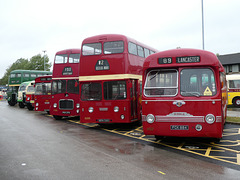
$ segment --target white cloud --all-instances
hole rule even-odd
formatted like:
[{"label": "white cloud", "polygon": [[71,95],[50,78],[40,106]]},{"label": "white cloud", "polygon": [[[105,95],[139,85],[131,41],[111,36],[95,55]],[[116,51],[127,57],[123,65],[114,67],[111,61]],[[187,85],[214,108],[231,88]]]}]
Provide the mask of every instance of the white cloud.
[{"label": "white cloud", "polygon": [[[0,3],[0,43],[1,55],[0,78],[4,75],[5,69],[18,59],[21,58],[30,58],[46,49],[51,62],[54,56],[57,51],[70,48],[80,48],[82,40],[87,37],[99,34],[114,33],[126,35],[155,48],[161,50],[171,49],[176,47],[191,48],[202,48],[201,25],[201,0],[170,0],[166,1],[160,0],[123,0],[119,1],[105,0],[91,0],[93,1],[73,0],[64,1],[62,0],[43,0],[39,1],[25,0],[7,0]],[[205,36],[205,49],[216,53],[225,54],[229,53],[240,52],[239,44],[240,38],[238,34],[240,30],[240,26],[238,22],[240,2],[236,0],[204,0]]]}]

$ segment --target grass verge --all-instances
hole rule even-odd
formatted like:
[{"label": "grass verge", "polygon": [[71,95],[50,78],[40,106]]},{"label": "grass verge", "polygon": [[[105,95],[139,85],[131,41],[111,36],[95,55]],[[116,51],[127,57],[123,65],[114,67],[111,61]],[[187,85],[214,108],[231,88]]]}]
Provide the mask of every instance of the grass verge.
[{"label": "grass verge", "polygon": [[239,123],[240,125],[240,117],[231,117],[227,116],[226,121],[227,122],[232,123],[230,122],[235,123]]}]

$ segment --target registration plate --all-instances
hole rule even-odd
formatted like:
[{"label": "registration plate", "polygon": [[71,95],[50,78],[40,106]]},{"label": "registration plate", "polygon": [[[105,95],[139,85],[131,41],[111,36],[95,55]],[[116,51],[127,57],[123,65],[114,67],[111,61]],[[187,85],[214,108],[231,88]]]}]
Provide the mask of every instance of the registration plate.
[{"label": "registration plate", "polygon": [[70,114],[70,112],[68,111],[62,111],[62,114]]},{"label": "registration plate", "polygon": [[189,130],[189,126],[187,125],[171,125],[171,130]]},{"label": "registration plate", "polygon": [[98,119],[98,122],[110,122],[110,119]]}]

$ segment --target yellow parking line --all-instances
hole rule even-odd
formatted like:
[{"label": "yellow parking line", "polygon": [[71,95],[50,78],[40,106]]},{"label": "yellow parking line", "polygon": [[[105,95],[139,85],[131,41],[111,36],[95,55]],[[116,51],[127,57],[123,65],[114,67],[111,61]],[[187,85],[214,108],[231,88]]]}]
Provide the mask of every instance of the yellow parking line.
[{"label": "yellow parking line", "polygon": [[237,164],[239,164],[240,166],[240,154],[237,154]]},{"label": "yellow parking line", "polygon": [[167,174],[161,171],[158,171],[158,173],[165,175]]},{"label": "yellow parking line", "polygon": [[182,149],[182,146],[186,143],[184,142],[182,143],[176,148],[181,149]]},{"label": "yellow parking line", "polygon": [[209,156],[209,155],[211,151],[212,147],[208,147],[206,152],[205,155],[205,156]]}]

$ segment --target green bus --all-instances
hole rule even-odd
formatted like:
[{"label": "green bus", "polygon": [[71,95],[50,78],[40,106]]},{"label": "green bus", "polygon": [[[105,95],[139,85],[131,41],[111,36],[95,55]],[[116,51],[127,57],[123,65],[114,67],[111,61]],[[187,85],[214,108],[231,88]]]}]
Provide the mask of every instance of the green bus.
[{"label": "green bus", "polygon": [[48,75],[52,75],[52,72],[48,71],[30,70],[15,70],[11,72],[9,77],[8,84],[7,96],[8,104],[11,106],[15,106],[13,105],[17,104],[17,99],[18,89],[21,83],[28,81],[31,81],[40,76]]}]

